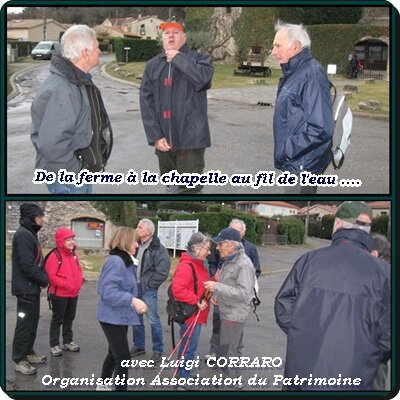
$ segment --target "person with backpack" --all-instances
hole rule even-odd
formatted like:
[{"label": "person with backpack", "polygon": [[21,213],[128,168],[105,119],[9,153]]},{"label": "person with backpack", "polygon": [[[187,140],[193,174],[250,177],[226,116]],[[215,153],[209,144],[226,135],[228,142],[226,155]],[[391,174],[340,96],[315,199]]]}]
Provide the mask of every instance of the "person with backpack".
[{"label": "person with backpack", "polygon": [[[254,295],[254,288],[256,278],[253,265],[250,259],[245,253],[239,232],[235,229],[229,227],[222,230],[212,241],[217,244],[217,250],[224,261],[218,281],[208,281],[204,283],[206,289],[213,293],[213,302],[219,304],[220,317],[221,321],[220,326],[220,339],[217,358],[240,357],[240,340],[242,335],[245,322],[251,310],[251,306]],[[240,374],[237,368],[221,370],[227,375],[233,378],[238,378]],[[210,358],[207,363],[214,360]]]},{"label": "person with backpack", "polygon": [[210,239],[199,231],[192,234],[187,245],[187,251],[181,255],[180,260],[174,275],[171,286],[172,294],[175,300],[193,305],[197,305],[199,311],[197,311],[180,325],[180,336],[184,337],[180,345],[178,352],[178,360],[184,360],[184,366],[180,367],[178,371],[179,377],[187,379],[191,376],[191,370],[185,366],[189,360],[194,360],[201,331],[201,326],[207,323],[209,308],[209,303],[204,297],[205,291],[204,282],[208,280],[208,270],[204,263],[210,253]]},{"label": "person with backpack", "polygon": [[[56,246],[45,258],[45,268],[49,278],[49,304],[51,305],[52,315],[50,326],[50,346],[51,354],[56,357],[62,356],[62,350],[67,350],[75,353],[81,349],[73,340],[73,336],[72,325],[75,318],[79,293],[84,282],[83,273],[77,255],[77,247],[74,240],[75,234],[73,231],[65,227],[58,228],[54,234]],[[60,329],[62,325],[63,346],[60,348]]]},{"label": "person with backpack", "polygon": [[[307,32],[302,25],[282,23],[278,22],[275,27],[276,33],[273,44],[272,54],[278,61],[284,74],[279,83],[273,120],[274,144],[274,157],[275,167],[280,170],[289,172],[299,177],[303,170],[316,175],[324,173],[331,161],[332,138],[335,126],[332,109],[329,80],[321,64],[310,53],[311,40]],[[297,186],[287,188],[286,193],[315,194],[318,186]]]},{"label": "person with backpack", "polygon": [[[95,31],[85,25],[74,25],[65,31],[61,39],[61,54],[54,54],[51,61],[50,75],[43,83],[35,97],[31,107],[32,127],[31,140],[36,150],[35,169],[43,169],[57,174],[62,168],[68,172],[78,174],[81,170],[86,169],[91,172],[98,172],[103,170],[111,153],[113,138],[110,122],[99,90],[94,84],[89,71],[99,64],[100,51]],[[73,184],[62,183],[57,181],[46,186],[51,194],[87,194],[92,192],[92,185],[86,184],[78,187]]]}]

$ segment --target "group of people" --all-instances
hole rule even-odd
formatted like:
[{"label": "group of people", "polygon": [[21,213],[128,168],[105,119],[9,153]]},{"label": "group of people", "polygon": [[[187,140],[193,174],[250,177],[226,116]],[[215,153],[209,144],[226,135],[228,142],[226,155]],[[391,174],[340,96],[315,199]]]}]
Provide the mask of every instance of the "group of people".
[{"label": "group of people", "polygon": [[[383,236],[370,236],[372,210],[363,202],[350,201],[342,203],[336,214],[331,245],[305,254],[297,260],[275,297],[275,314],[277,322],[287,336],[284,390],[321,390],[320,383],[314,383],[313,378],[340,378],[337,384],[329,384],[328,390],[356,390],[385,389],[391,351],[390,298],[390,245]],[[196,306],[198,310],[181,324],[178,359],[183,361],[176,372],[179,378],[189,378],[192,371],[187,367],[195,358],[202,326],[207,323],[210,306],[214,307],[213,328],[209,352],[204,359],[238,357],[243,354],[243,333],[246,320],[250,312],[256,281],[262,272],[256,247],[244,238],[246,227],[243,221],[234,218],[228,227],[212,238],[200,232],[193,233],[187,245],[187,251],[182,254],[172,280],[171,291],[175,300]],[[108,342],[108,351],[100,371],[103,381],[128,374],[128,366],[122,362],[146,353],[143,315],[147,315],[151,326],[154,364],[160,363],[164,349],[163,331],[158,312],[158,290],[170,273],[170,259],[168,253],[154,233],[154,224],[149,219],[141,219],[136,228],[119,227],[111,237],[109,255],[103,264],[97,284],[97,318]],[[53,314],[50,326],[50,353],[59,358],[64,350],[75,352],[80,348],[73,340],[72,325],[75,315],[79,291],[84,281],[74,242],[74,232],[64,227],[55,231],[56,247],[44,260],[37,234],[43,224],[44,211],[35,204],[22,204],[20,226],[14,235],[12,253],[12,292],[17,298],[17,321],[13,343],[13,358],[16,371],[29,376],[36,373],[35,364],[46,362],[46,356],[36,354],[33,349],[40,312],[40,287],[48,287]],[[239,378],[240,370],[233,368],[220,370],[228,377]],[[341,377],[352,377],[359,381],[356,386],[342,385]],[[127,391],[127,380],[120,380],[113,385],[116,391]],[[133,326],[133,348],[129,350],[128,327]],[[112,390],[111,385],[99,385],[97,390]],[[64,345],[60,348],[59,339],[61,326]],[[295,377],[305,377],[299,385]]]},{"label": "group of people", "polygon": [[[140,104],[142,121],[148,144],[154,147],[158,159],[160,175],[175,170],[179,173],[203,173],[205,166],[205,150],[211,146],[210,132],[207,111],[207,91],[211,86],[214,71],[210,56],[203,52],[191,51],[186,43],[186,29],[183,21],[173,18],[159,25],[162,32],[162,52],[147,62],[140,87]],[[100,52],[95,32],[85,25],[76,25],[66,30],[61,39],[61,54],[53,56],[49,76],[38,91],[31,106],[32,124],[31,138],[37,153],[36,167],[56,174],[61,169],[76,173],[86,167],[82,156],[99,130],[111,127],[99,90],[94,84],[89,71],[99,63]],[[334,129],[329,82],[323,67],[310,53],[311,40],[304,26],[277,22],[272,51],[282,69],[283,77],[279,83],[273,121],[274,153],[274,164],[277,169],[297,175],[304,171],[322,175],[331,161],[332,136]],[[77,187],[73,184],[56,182],[47,185],[50,193],[91,193],[92,185],[88,183]],[[182,186],[166,186],[166,194],[196,193],[203,189],[200,185],[193,188]],[[288,192],[315,193],[316,186],[297,186]],[[108,140],[98,139],[99,146],[105,145],[104,152],[111,152],[111,146],[104,144]]]}]

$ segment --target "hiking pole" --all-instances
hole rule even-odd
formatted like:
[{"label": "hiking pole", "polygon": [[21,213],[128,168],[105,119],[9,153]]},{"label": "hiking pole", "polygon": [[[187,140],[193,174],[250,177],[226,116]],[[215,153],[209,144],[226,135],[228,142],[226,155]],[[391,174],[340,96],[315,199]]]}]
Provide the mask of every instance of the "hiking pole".
[{"label": "hiking pole", "polygon": [[[173,350],[167,359],[168,362],[179,347],[182,341],[188,333],[189,331],[192,327],[195,322],[194,320],[187,328],[186,330],[180,339],[178,343],[173,349]],[[167,365],[163,365],[162,367],[156,376],[156,377],[159,376],[165,367]],[[171,322],[174,323],[174,322],[171,318]]]},{"label": "hiking pole", "polygon": [[199,309],[195,318],[194,323],[191,324],[191,329],[184,347],[180,357],[179,360],[178,365],[174,373],[173,378],[177,375],[179,368],[181,360],[183,359],[190,341],[199,317],[201,310],[202,309]]}]

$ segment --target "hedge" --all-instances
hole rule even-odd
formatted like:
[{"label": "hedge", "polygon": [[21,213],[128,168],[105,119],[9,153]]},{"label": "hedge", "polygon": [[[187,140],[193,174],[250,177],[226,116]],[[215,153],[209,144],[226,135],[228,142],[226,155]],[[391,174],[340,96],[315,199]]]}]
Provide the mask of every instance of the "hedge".
[{"label": "hedge", "polygon": [[233,218],[238,218],[244,221],[246,225],[246,239],[255,244],[261,244],[261,237],[264,232],[265,222],[263,218],[251,216],[233,211],[226,210],[219,212],[198,212],[190,214],[166,213],[158,213],[158,217],[162,220],[172,221],[177,220],[181,221],[184,220],[199,220],[199,231],[200,231],[211,236],[216,236],[222,229],[227,227]]},{"label": "hedge", "polygon": [[124,50],[124,47],[130,47],[130,50],[128,52],[128,62],[135,61],[146,61],[150,59],[159,53],[161,49],[159,42],[156,40],[127,39],[126,39],[121,38],[114,40],[114,49],[116,57],[117,62],[126,62],[126,50]]},{"label": "hedge", "polygon": [[388,229],[389,219],[388,215],[382,215],[373,219],[371,226],[371,232],[376,233],[378,233],[385,236],[386,237],[388,233]]},{"label": "hedge", "polygon": [[16,41],[10,41],[12,49],[18,49],[18,53],[17,56],[19,57],[23,57],[30,56],[33,49],[38,43],[39,42],[24,42],[20,41],[14,42]]},{"label": "hedge", "polygon": [[287,244],[303,244],[304,242],[305,227],[303,222],[297,218],[291,217],[283,217],[280,221],[278,227],[278,235],[287,235]]},{"label": "hedge", "polygon": [[328,64],[337,64],[338,74],[346,74],[348,65],[348,54],[353,52],[355,44],[361,39],[366,36],[377,37],[389,37],[389,27],[376,26],[372,26],[360,24],[351,25],[347,24],[337,24],[333,25],[320,25],[308,26],[307,29],[311,38],[311,51],[314,57],[326,68]]}]

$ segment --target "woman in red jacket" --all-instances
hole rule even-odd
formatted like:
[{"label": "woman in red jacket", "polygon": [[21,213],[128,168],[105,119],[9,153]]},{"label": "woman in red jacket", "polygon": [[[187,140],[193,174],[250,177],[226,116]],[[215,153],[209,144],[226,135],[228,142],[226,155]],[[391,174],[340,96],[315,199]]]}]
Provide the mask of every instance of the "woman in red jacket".
[{"label": "woman in red jacket", "polygon": [[[75,233],[68,228],[62,227],[55,232],[56,249],[48,256],[45,267],[50,283],[49,291],[52,310],[53,314],[50,326],[50,340],[51,354],[56,357],[62,356],[62,349],[74,352],[79,351],[80,347],[73,342],[72,324],[75,317],[79,292],[84,281],[82,270],[76,252],[76,246],[74,242]],[[61,324],[62,326],[63,345],[61,349],[59,339]]]},{"label": "woman in red jacket", "polygon": [[[207,322],[209,307],[209,303],[202,297],[205,291],[204,282],[209,280],[208,271],[204,264],[204,262],[210,254],[210,239],[199,231],[192,235],[187,245],[187,252],[182,254],[172,282],[172,293],[175,299],[179,301],[198,306],[200,313],[198,317],[197,322],[192,331],[189,327],[195,321],[197,316],[197,312],[186,320],[180,327],[181,338],[187,330],[189,328],[189,331],[181,343],[178,353],[178,360],[180,360],[187,341],[189,340],[184,356],[184,365],[179,368],[178,374],[180,378],[189,378],[191,373],[190,363],[186,363],[190,360],[194,360],[201,330],[201,326]],[[194,277],[194,273],[197,278],[197,291],[195,290]]]}]

